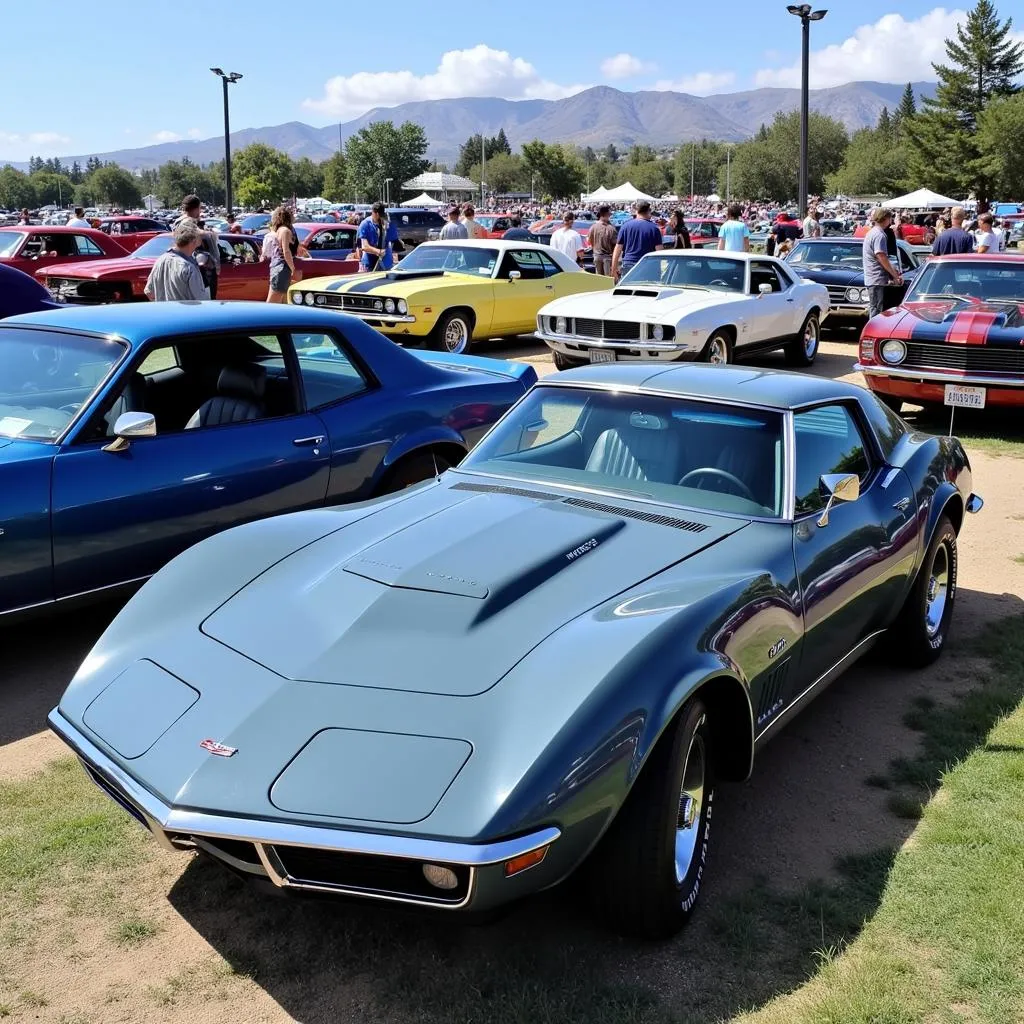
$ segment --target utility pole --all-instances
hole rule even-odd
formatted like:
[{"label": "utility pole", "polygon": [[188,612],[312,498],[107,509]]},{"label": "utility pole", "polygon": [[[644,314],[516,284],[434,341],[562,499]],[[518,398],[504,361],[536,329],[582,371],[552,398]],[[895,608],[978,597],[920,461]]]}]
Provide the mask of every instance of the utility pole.
[{"label": "utility pole", "polygon": [[802,34],[801,118],[799,184],[798,207],[801,221],[807,214],[807,198],[809,187],[808,151],[809,147],[809,57],[810,21],[819,21],[825,17],[827,10],[812,11],[811,5],[806,3],[801,5],[788,5],[787,12],[801,19]]},{"label": "utility pole", "polygon": [[692,201],[694,195],[695,179],[695,160],[696,142],[694,141],[691,145],[691,180],[690,197]]},{"label": "utility pole", "polygon": [[481,192],[480,204],[482,208],[485,203],[484,185],[485,167],[485,137],[483,131],[481,131],[481,184],[480,182]]}]

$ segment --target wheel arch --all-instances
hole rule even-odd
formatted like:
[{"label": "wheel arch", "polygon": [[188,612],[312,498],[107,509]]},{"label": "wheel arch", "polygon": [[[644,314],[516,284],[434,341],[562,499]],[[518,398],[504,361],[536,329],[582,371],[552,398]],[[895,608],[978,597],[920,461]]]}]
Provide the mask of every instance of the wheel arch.
[{"label": "wheel arch", "polygon": [[958,536],[963,523],[965,509],[963,497],[952,483],[946,482],[937,489],[931,506],[925,540],[925,548],[930,545],[942,516],[949,518],[956,533]]},{"label": "wheel arch", "polygon": [[393,445],[382,460],[374,477],[370,491],[373,495],[378,493],[383,483],[395,472],[397,467],[410,459],[433,452],[444,457],[449,464],[457,465],[468,452],[469,446],[463,437],[454,430],[439,425],[430,429],[403,437]]}]

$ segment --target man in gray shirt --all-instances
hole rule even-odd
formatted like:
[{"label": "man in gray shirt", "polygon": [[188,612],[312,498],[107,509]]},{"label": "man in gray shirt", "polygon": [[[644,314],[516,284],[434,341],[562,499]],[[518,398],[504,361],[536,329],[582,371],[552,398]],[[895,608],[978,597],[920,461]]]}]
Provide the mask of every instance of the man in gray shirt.
[{"label": "man in gray shirt", "polygon": [[885,290],[888,285],[902,285],[902,276],[889,259],[886,230],[891,225],[892,213],[884,208],[877,208],[872,211],[871,218],[873,226],[863,240],[863,267],[865,282],[869,295],[869,317],[873,317],[881,313],[885,307]]},{"label": "man in gray shirt", "polygon": [[439,237],[442,240],[465,239],[469,239],[469,232],[467,226],[459,221],[460,209],[458,206],[452,206],[448,211],[448,223],[441,229]]},{"label": "man in gray shirt", "polygon": [[202,244],[202,233],[195,221],[190,218],[182,218],[173,230],[174,247],[157,258],[151,271],[144,290],[148,298],[154,301],[201,300],[207,298],[207,291],[199,268],[194,258],[195,251]]}]

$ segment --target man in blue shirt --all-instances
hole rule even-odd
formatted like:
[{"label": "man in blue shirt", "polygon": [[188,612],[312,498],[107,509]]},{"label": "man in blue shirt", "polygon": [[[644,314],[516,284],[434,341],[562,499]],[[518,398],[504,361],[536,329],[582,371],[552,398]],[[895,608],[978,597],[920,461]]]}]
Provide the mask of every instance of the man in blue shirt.
[{"label": "man in blue shirt", "polygon": [[728,207],[727,220],[720,226],[719,233],[718,249],[733,252],[750,252],[750,232],[748,226],[741,219],[742,208],[738,205],[734,204]]},{"label": "man in blue shirt", "polygon": [[635,218],[625,222],[619,229],[612,258],[612,275],[616,282],[635,265],[645,255],[663,248],[661,231],[651,219],[651,207],[649,202],[643,200],[637,205]]},{"label": "man in blue shirt", "polygon": [[943,231],[934,241],[932,251],[934,255],[942,255],[971,253],[975,251],[975,243],[971,235],[962,228],[966,213],[963,207],[954,207],[951,212],[952,226]]},{"label": "man in blue shirt", "polygon": [[382,202],[374,204],[370,217],[362,221],[357,232],[357,239],[361,252],[361,266],[364,271],[389,270],[393,267],[393,243],[399,239],[397,227],[386,219],[386,207]]}]

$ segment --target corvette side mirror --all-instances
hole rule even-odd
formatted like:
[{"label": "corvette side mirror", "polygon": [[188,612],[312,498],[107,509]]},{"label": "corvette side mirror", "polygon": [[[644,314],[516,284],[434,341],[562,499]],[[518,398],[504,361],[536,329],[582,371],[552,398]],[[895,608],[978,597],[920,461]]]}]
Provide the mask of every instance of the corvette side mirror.
[{"label": "corvette side mirror", "polygon": [[764,295],[771,294],[773,289],[771,285],[767,283],[763,283],[759,285],[758,291],[760,295]]},{"label": "corvette side mirror", "polygon": [[514,282],[521,279],[522,273],[517,270],[513,270],[509,272],[508,278],[510,282]]},{"label": "corvette side mirror", "polygon": [[859,498],[860,485],[858,476],[854,474],[825,474],[820,477],[819,487],[822,495],[827,496],[827,504],[817,522],[818,527],[827,527],[829,523],[829,516],[834,504],[838,502],[853,502]]},{"label": "corvette side mirror", "polygon": [[103,447],[103,451],[118,452],[128,449],[131,439],[156,436],[157,431],[155,418],[152,414],[141,412],[126,412],[119,415],[114,425],[115,440]]}]

